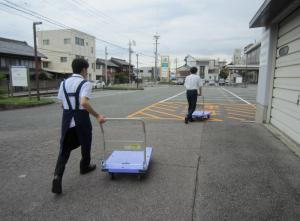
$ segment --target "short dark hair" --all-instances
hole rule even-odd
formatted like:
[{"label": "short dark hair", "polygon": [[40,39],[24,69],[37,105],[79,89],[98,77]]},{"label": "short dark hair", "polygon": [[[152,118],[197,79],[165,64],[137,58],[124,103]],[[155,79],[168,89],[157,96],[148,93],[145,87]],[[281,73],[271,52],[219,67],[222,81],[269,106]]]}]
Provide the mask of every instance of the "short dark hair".
[{"label": "short dark hair", "polygon": [[190,71],[192,74],[196,74],[198,70],[197,67],[192,67],[191,66]]},{"label": "short dark hair", "polygon": [[81,72],[84,68],[88,68],[89,66],[89,65],[88,61],[83,58],[75,58],[72,62],[72,67],[73,73],[75,73],[80,74]]}]

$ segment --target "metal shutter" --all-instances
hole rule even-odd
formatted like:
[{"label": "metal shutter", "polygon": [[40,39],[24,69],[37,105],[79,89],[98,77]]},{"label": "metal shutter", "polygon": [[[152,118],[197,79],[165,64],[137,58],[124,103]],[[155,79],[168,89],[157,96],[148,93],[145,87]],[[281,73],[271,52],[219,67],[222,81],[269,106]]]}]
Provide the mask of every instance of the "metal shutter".
[{"label": "metal shutter", "polygon": [[296,11],[279,23],[278,36],[277,51],[275,72],[274,79],[271,115],[271,124],[275,126],[298,143],[300,144],[300,105],[299,101],[300,97],[300,7]]}]

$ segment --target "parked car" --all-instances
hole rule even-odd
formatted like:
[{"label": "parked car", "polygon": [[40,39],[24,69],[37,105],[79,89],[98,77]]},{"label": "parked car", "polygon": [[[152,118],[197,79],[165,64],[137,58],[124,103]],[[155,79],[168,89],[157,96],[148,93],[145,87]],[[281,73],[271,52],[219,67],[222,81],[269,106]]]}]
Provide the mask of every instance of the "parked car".
[{"label": "parked car", "polygon": [[105,82],[100,80],[95,80],[97,81],[93,82],[93,88],[103,88],[105,86]]},{"label": "parked car", "polygon": [[221,78],[219,81],[219,86],[224,86],[225,84],[225,80]]},{"label": "parked car", "polygon": [[227,78],[225,81],[225,85],[229,85],[230,84],[230,80]]},{"label": "parked car", "polygon": [[213,80],[209,80],[208,86],[209,85],[215,85],[215,81]]},{"label": "parked car", "polygon": [[183,78],[179,78],[176,80],[176,84],[179,85],[183,85],[184,83],[184,79]]}]

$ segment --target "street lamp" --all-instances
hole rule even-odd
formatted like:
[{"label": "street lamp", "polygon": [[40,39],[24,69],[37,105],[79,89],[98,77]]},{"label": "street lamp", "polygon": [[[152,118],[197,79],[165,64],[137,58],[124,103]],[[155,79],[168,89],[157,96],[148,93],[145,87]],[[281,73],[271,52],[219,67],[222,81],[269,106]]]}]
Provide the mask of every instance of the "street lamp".
[{"label": "street lamp", "polygon": [[41,22],[35,22],[33,23],[33,27],[34,43],[34,49],[35,65],[35,72],[36,86],[37,94],[37,98],[38,102],[40,100],[39,85],[39,81],[38,66],[37,51],[36,34],[36,25],[39,25],[43,23]]}]

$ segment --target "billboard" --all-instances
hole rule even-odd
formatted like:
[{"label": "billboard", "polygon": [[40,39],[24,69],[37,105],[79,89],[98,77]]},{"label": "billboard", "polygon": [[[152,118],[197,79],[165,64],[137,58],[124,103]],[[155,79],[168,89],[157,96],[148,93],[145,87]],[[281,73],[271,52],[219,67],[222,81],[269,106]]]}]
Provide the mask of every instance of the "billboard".
[{"label": "billboard", "polygon": [[169,73],[170,69],[169,64],[169,56],[161,56],[161,76],[159,77],[167,79],[169,78]]}]

